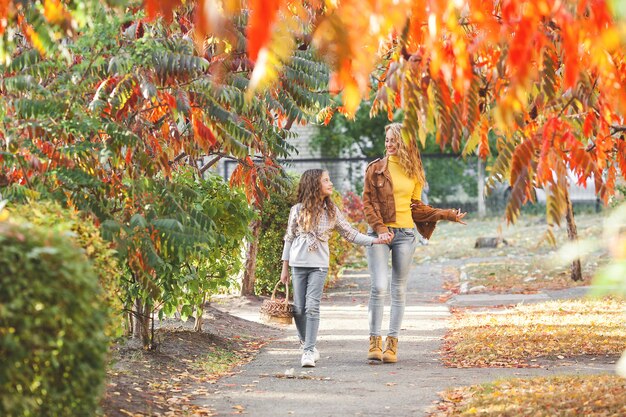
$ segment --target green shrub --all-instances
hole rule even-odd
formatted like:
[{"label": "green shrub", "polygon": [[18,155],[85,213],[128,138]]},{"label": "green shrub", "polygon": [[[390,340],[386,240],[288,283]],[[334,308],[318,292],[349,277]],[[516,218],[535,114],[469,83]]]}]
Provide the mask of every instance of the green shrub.
[{"label": "green shrub", "polygon": [[284,242],[284,237],[286,230],[291,207],[297,203],[297,182],[294,181],[288,189],[284,193],[274,192],[270,193],[270,199],[265,202],[263,206],[263,212],[261,216],[261,227],[255,274],[255,294],[270,294],[280,277],[282,266],[281,258]]},{"label": "green shrub", "polygon": [[10,218],[17,221],[27,222],[47,228],[56,227],[63,232],[71,232],[69,235],[76,245],[82,248],[93,265],[104,293],[103,300],[109,308],[111,318],[106,328],[108,335],[119,335],[122,329],[123,319],[122,313],[123,307],[121,299],[120,278],[122,274],[115,251],[111,248],[112,244],[101,237],[99,229],[90,218],[84,218],[75,210],[62,208],[59,203],[47,201],[28,201],[28,203],[8,207]]},{"label": "green shrub", "polygon": [[108,346],[104,331],[107,315],[101,304],[101,292],[93,267],[81,250],[72,244],[72,239],[61,226],[47,229],[29,224],[18,224],[0,220],[0,351],[0,416],[33,416],[40,417],[91,416],[96,414],[105,372],[105,358]]}]

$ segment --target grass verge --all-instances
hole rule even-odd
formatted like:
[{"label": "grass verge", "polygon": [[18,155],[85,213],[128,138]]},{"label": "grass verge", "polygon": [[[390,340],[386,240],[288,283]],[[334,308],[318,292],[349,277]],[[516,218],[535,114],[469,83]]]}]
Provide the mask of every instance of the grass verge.
[{"label": "grass verge", "polygon": [[450,329],[446,335],[443,350],[443,360],[447,367],[529,367],[539,358],[562,359],[585,355],[617,355],[626,349],[626,328],[624,324],[625,300],[605,299],[588,299],[557,301],[527,305],[520,305],[500,311],[480,312],[465,310],[455,310]]},{"label": "grass verge", "polygon": [[442,399],[430,417],[463,417],[467,416],[500,417],[517,417],[521,416],[548,417],[556,416],[565,417],[591,417],[622,416],[626,415],[626,379],[612,375],[587,375],[585,376],[561,376],[546,378],[516,379],[497,381],[493,383],[452,389],[440,394]]},{"label": "grass verge", "polygon": [[598,267],[598,261],[590,260],[582,264],[583,281],[572,281],[570,274],[570,265],[555,265],[549,256],[538,255],[531,258],[504,258],[498,261],[467,263],[460,270],[465,273],[469,288],[475,288],[479,286],[485,287],[485,291],[496,293],[504,292],[511,293],[534,293],[542,290],[568,288],[586,285],[590,285],[593,275]]},{"label": "grass verge", "polygon": [[[466,260],[461,268],[462,282],[451,283],[451,293],[458,293],[461,284],[466,282],[471,292],[491,292],[530,293],[548,289],[558,289],[590,284],[591,278],[599,267],[607,262],[606,250],[602,249],[581,260],[584,280],[576,283],[570,279],[570,265],[560,262],[557,257],[557,249],[563,246],[568,240],[565,225],[554,229],[557,244],[557,248],[552,248],[542,239],[547,229],[544,217],[528,216],[519,220],[517,224],[508,226],[500,219],[469,219],[467,226],[446,222],[438,224],[434,235],[427,246],[418,246],[415,257],[415,263],[430,263],[454,260]],[[578,234],[582,239],[600,235],[602,231],[602,221],[604,214],[584,214],[577,217]],[[495,248],[474,248],[477,237],[500,237],[509,243]]]}]

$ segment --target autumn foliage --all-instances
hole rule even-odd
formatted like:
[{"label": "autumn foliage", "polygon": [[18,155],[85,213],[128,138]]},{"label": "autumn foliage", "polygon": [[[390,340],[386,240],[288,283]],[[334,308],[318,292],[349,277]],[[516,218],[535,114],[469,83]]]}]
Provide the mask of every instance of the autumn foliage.
[{"label": "autumn foliage", "polygon": [[[464,0],[307,1],[199,0],[194,2],[146,0],[140,8],[132,2],[108,6],[94,0],[72,1],[48,0],[25,3],[7,0],[0,4],[1,111],[3,115],[0,162],[7,166],[0,175],[0,183],[23,187],[19,192],[36,195],[43,188],[67,204],[90,210],[101,219],[112,212],[127,223],[155,198],[130,193],[129,185],[144,177],[169,180],[181,162],[194,166],[199,175],[225,157],[238,162],[230,183],[244,186],[248,200],[259,204],[282,171],[276,160],[294,151],[287,142],[292,124],[314,119],[327,122],[335,111],[353,115],[362,99],[374,97],[373,111],[392,115],[398,108],[404,112],[404,139],[424,143],[428,132],[435,132],[438,145],[461,153],[491,156],[489,142],[495,140],[497,151],[487,186],[506,180],[512,188],[506,217],[514,222],[524,202],[533,201],[535,187],[546,189],[548,223],[559,224],[568,207],[568,170],[581,185],[592,179],[599,197],[606,202],[613,193],[617,179],[626,169],[626,146],[621,134],[626,130],[622,115],[626,105],[626,65],[623,54],[624,24],[614,18],[616,3],[605,0]],[[146,271],[147,254],[136,255],[128,265],[135,271]],[[337,108],[328,100],[328,92],[341,94],[342,105]],[[84,40],[89,33],[100,36],[89,45]],[[159,244],[158,233],[149,233],[150,238]]]},{"label": "autumn foliage", "polygon": [[[251,88],[263,88],[275,80],[270,69],[295,43],[277,41],[288,32],[295,38],[303,38],[302,31],[290,32],[284,29],[294,19],[314,27],[310,38],[332,69],[328,90],[342,93],[343,106],[340,110],[353,115],[361,100],[372,91],[376,93],[375,108],[391,115],[396,107],[405,111],[405,135],[425,142],[427,132],[436,129],[438,144],[466,154],[475,152],[484,158],[490,155],[488,140],[490,133],[496,136],[498,153],[491,180],[509,181],[513,191],[506,218],[514,222],[523,203],[534,200],[534,187],[548,189],[547,213],[550,224],[558,224],[566,209],[567,187],[566,171],[572,169],[580,185],[593,178],[599,198],[606,202],[613,192],[617,175],[626,169],[626,147],[620,133],[625,130],[622,118],[626,104],[626,68],[623,54],[624,26],[613,20],[614,2],[599,0],[568,1],[474,0],[451,2],[444,0],[414,0],[365,2],[354,0],[336,2],[248,1],[223,1],[223,12],[215,12],[215,1],[201,0],[197,20],[201,27],[217,29],[213,22],[227,22],[245,6],[250,15],[247,30],[249,56],[255,63]],[[161,4],[160,12],[168,16],[175,2]],[[156,2],[147,1],[149,11],[158,13]]]},{"label": "autumn foliage", "polygon": [[[220,39],[213,59],[234,58],[225,45],[236,39],[241,15],[245,15],[246,56],[239,64],[251,69],[247,95],[270,88],[278,82],[282,69],[292,61],[293,51],[313,45],[332,69],[327,90],[342,93],[343,106],[338,110],[353,115],[362,99],[375,92],[375,110],[391,114],[396,107],[405,110],[405,136],[425,142],[426,132],[436,129],[438,144],[466,154],[477,152],[484,159],[491,153],[487,142],[490,134],[497,136],[497,156],[491,179],[509,181],[513,190],[506,216],[514,222],[523,203],[534,200],[534,187],[548,189],[548,220],[557,225],[565,211],[567,184],[564,174],[570,168],[581,185],[592,177],[600,198],[606,202],[614,190],[617,175],[626,169],[626,148],[620,134],[625,129],[621,119],[626,105],[626,69],[622,51],[623,27],[614,21],[611,1],[599,0],[568,1],[474,0],[451,2],[444,0],[417,0],[365,2],[354,0],[331,2],[204,0],[196,1],[192,20],[187,20],[182,1],[161,2],[146,0],[144,6],[149,22],[162,15],[167,21],[175,21],[192,36],[198,50],[207,50],[207,39]],[[67,27],[72,15],[62,1],[45,1],[43,17],[54,27]],[[24,32],[39,51],[45,52],[47,41],[10,2],[5,15],[16,17]],[[194,121],[195,138],[205,151],[222,137],[197,117]],[[326,120],[336,109],[328,108],[320,112]],[[245,174],[250,181],[257,173]],[[214,80],[225,81],[220,73]]]}]

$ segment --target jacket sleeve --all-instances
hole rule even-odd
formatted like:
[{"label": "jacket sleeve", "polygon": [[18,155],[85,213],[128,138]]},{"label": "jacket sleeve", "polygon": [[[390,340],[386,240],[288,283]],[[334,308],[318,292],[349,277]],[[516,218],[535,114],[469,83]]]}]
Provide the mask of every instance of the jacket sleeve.
[{"label": "jacket sleeve", "polygon": [[442,209],[434,208],[421,202],[421,201],[413,199],[411,201],[412,209],[411,207],[412,217],[414,222],[424,222],[446,220],[456,222],[456,214],[454,210],[450,209]]},{"label": "jacket sleeve", "polygon": [[419,232],[424,238],[429,239],[434,231],[437,221],[446,220],[456,222],[456,214],[454,210],[450,209],[437,209],[425,204],[418,200],[412,200],[411,206],[412,218]]},{"label": "jacket sleeve", "polygon": [[368,170],[373,169],[370,165],[366,171],[363,195],[364,211],[366,220],[369,225],[377,234],[386,233],[390,232],[385,224],[379,211],[374,207],[373,200],[373,195],[375,191],[371,185],[369,179]]}]

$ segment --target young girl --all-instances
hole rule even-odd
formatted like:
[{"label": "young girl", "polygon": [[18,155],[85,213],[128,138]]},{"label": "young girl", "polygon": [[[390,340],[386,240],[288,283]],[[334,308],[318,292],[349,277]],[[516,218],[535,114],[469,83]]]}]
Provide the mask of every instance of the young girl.
[{"label": "young girl", "polygon": [[368,246],[389,241],[382,238],[376,238],[360,233],[349,224],[330,198],[334,189],[327,170],[313,169],[303,172],[298,189],[298,203],[291,208],[282,257],[283,265],[280,280],[286,284],[289,279],[289,267],[292,266],[292,280],[294,304],[294,317],[303,352],[301,360],[302,367],[314,367],[319,356],[316,346],[319,323],[320,302],[329,264],[329,253],[328,240],[334,228],[346,239],[357,244]]}]

